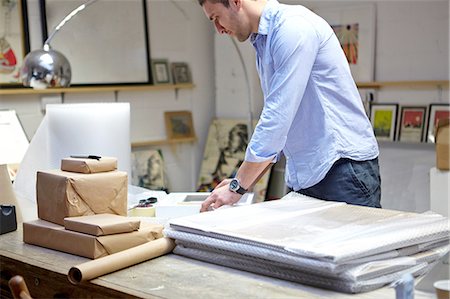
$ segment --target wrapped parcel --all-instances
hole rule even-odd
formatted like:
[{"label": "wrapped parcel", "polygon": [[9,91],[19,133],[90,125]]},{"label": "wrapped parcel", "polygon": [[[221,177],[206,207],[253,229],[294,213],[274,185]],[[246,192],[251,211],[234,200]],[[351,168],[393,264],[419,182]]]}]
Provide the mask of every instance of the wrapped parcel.
[{"label": "wrapped parcel", "polygon": [[60,225],[64,225],[64,217],[82,216],[107,213],[127,216],[127,189],[128,185],[126,172],[116,171],[86,174],[62,171],[60,170],[53,170],[49,171],[41,171],[37,172],[37,194],[38,218],[55,223]]}]

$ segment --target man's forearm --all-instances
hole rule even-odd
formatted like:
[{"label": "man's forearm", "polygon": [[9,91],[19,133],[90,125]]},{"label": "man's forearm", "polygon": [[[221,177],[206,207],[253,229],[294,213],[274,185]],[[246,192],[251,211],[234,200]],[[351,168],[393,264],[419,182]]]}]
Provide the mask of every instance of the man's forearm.
[{"label": "man's forearm", "polygon": [[252,188],[266,172],[272,165],[273,160],[269,160],[262,162],[252,162],[244,161],[240,167],[235,177],[238,178],[241,186],[248,190]]}]

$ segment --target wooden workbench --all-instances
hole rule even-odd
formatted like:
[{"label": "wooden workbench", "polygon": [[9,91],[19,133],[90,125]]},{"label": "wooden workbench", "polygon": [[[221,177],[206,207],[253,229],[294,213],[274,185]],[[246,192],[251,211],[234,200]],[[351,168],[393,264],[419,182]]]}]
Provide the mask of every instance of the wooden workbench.
[{"label": "wooden workbench", "polygon": [[[158,258],[115,272],[76,286],[70,284],[66,277],[70,267],[84,262],[88,259],[32,245],[24,244],[22,240],[22,228],[20,227],[17,231],[1,235],[0,240],[1,299],[11,297],[6,283],[11,276],[19,274],[24,277],[31,294],[35,298],[148,298],[308,298],[357,298],[378,299],[395,298],[395,290],[387,287],[372,292],[350,295],[316,288],[219,266],[171,254]],[[433,294],[415,291],[415,299],[435,298]]]}]

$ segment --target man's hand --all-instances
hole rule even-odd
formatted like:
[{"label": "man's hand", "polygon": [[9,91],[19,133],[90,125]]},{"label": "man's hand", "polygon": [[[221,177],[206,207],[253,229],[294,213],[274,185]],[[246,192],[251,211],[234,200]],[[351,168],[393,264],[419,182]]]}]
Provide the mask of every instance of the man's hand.
[{"label": "man's hand", "polygon": [[229,184],[231,181],[231,179],[225,179],[213,190],[211,194],[202,204],[200,212],[204,212],[211,209],[213,210],[218,208],[224,205],[231,205],[239,201],[242,195],[233,192],[229,190]]}]

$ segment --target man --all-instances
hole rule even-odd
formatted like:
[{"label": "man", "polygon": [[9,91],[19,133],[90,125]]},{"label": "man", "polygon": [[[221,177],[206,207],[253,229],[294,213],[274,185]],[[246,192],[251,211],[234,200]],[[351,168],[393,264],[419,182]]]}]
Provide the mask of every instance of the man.
[{"label": "man", "polygon": [[214,24],[218,32],[228,34],[242,42],[250,39],[256,51],[258,72],[264,97],[264,106],[258,123],[246,151],[245,159],[234,178],[222,181],[202,204],[201,212],[237,202],[244,193],[253,186],[282,152],[286,158],[286,184],[292,189],[303,194],[325,200],[342,201],[353,204],[380,208],[380,182],[378,162],[378,146],[370,123],[366,115],[344,53],[331,27],[321,18],[303,6],[281,4],[274,0],[198,0],[206,15]]}]

